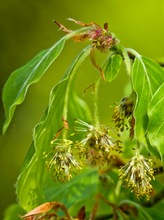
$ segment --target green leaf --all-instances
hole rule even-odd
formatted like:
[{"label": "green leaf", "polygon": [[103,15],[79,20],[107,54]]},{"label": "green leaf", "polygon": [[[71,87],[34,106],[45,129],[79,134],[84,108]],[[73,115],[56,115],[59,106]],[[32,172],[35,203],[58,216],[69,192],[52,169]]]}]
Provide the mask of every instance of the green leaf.
[{"label": "green leaf", "polygon": [[16,106],[20,104],[24,101],[28,88],[32,83],[35,83],[39,81],[42,76],[55,59],[58,57],[62,50],[64,46],[65,42],[65,38],[63,38],[50,48],[46,50],[42,51],[26,64],[12,73],[5,85],[3,92],[3,99],[4,107],[6,115],[6,122],[4,123],[3,134],[6,131],[10,123],[14,113]]},{"label": "green leaf", "polygon": [[138,213],[138,218],[136,219],[147,220],[153,220],[151,216],[149,214],[146,209],[139,204],[130,200],[124,200],[119,203],[119,207],[120,207],[127,204],[128,205],[133,206],[137,209]]},{"label": "green leaf", "polygon": [[164,101],[164,82],[158,89],[153,96],[148,106],[148,115],[149,121],[147,131],[147,136],[151,145],[155,147],[160,151],[162,158],[164,158],[164,147],[163,149],[164,141]]},{"label": "green leaf", "polygon": [[11,204],[5,211],[3,220],[20,220],[20,217],[18,217],[25,214],[25,213],[23,209],[21,208],[19,204],[13,203],[15,204]]},{"label": "green leaf", "polygon": [[113,81],[115,79],[119,72],[121,65],[122,58],[121,55],[113,53],[114,54],[111,54],[108,60],[108,62],[105,69],[104,73],[105,77],[105,79],[109,82]]},{"label": "green leaf", "polygon": [[130,76],[132,68],[131,61],[129,57],[128,52],[129,48],[121,47],[119,48],[121,49],[124,60],[124,61],[128,75]]},{"label": "green leaf", "polygon": [[163,220],[164,212],[164,207],[163,209],[164,205],[164,199],[160,201],[153,206],[149,208],[145,207],[144,209],[149,213],[150,216],[151,214],[152,219],[154,219]]},{"label": "green leaf", "polygon": [[22,207],[27,211],[28,211],[42,203],[46,201],[44,190],[49,185],[53,185],[55,186],[47,170],[45,165],[45,161],[43,157],[44,152],[48,152],[52,149],[50,143],[59,129],[63,126],[62,121],[63,116],[67,111],[68,118],[67,118],[69,125],[69,130],[73,130],[72,123],[74,119],[79,118],[83,120],[91,120],[88,113],[89,111],[85,103],[78,98],[73,92],[72,84],[73,84],[74,77],[80,65],[88,55],[90,51],[90,48],[85,48],[77,57],[66,73],[63,78],[53,89],[51,93],[49,104],[48,108],[39,124],[38,124],[34,130],[33,137],[33,142],[31,147],[27,155],[20,174],[17,181],[17,188],[16,190],[19,201]]},{"label": "green leaf", "polygon": [[60,183],[55,183],[48,185],[48,186],[45,190],[46,200],[49,201],[59,201],[65,204],[66,207],[70,210],[70,214],[73,215],[77,214],[78,211],[85,203],[86,211],[90,211],[95,203],[95,197],[93,197],[97,194],[98,190],[98,184],[99,182],[97,169],[92,168],[94,169],[84,169],[82,173],[76,176],[69,182],[64,184]]},{"label": "green leaf", "polygon": [[43,51],[42,51],[26,64],[13,72],[7,81],[4,87],[3,92],[3,101],[5,112],[6,120],[3,127],[3,134],[6,131],[11,121],[15,111],[16,106],[22,103],[24,100],[28,89],[31,84],[38,82],[45,72],[54,61],[60,54],[64,46],[66,40],[70,38],[78,33],[83,30],[83,31],[87,29],[86,28],[82,28],[69,34],[65,36],[56,43],[50,48]]},{"label": "green leaf", "polygon": [[155,62],[145,57],[138,55],[135,59],[132,70],[132,82],[134,90],[135,91],[137,96],[136,103],[134,111],[135,120],[136,120],[135,126],[135,130],[138,140],[143,143],[146,143],[145,137],[145,133],[147,128],[148,120],[147,113],[148,109],[148,105],[150,101],[154,94],[158,89],[164,81],[164,70]]}]

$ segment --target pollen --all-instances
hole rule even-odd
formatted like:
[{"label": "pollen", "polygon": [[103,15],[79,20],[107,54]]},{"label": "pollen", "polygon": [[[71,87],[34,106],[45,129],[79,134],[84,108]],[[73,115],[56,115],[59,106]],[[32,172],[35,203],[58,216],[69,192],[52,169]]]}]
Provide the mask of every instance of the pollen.
[{"label": "pollen", "polygon": [[73,175],[73,174],[77,174],[81,169],[80,163],[78,162],[73,153],[71,149],[72,149],[73,142],[67,139],[63,139],[65,140],[55,140],[53,143],[53,150],[51,154],[51,158],[49,161],[47,156],[47,162],[46,160],[47,167],[53,179],[56,180],[56,179],[62,182],[65,182],[70,181]]},{"label": "pollen", "polygon": [[119,177],[123,179],[124,181],[124,187],[127,188],[131,189],[131,191],[135,193],[136,197],[140,198],[146,196],[148,200],[149,198],[149,196],[153,189],[152,185],[150,183],[151,180],[154,180],[154,172],[152,168],[152,162],[151,160],[146,158],[141,155],[137,155],[133,157],[132,156],[131,160],[119,170]]},{"label": "pollen", "polygon": [[105,126],[104,125],[100,125],[97,127],[94,126],[86,123],[86,122],[79,120],[77,120],[77,124],[78,123],[83,127],[79,127],[78,130],[86,133],[86,135],[78,144],[82,150],[82,155],[86,157],[87,160],[93,165],[100,165],[109,164],[114,157],[114,152],[121,152],[121,148],[120,144],[121,142],[119,140],[115,141],[109,134],[109,129]]}]

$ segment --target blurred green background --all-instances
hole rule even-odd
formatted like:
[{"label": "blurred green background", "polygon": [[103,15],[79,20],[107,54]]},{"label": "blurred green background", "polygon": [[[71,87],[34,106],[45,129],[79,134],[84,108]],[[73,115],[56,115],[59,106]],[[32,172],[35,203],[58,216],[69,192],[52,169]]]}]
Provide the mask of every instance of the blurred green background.
[{"label": "blurred green background", "polygon": [[[101,25],[107,21],[109,24],[109,29],[117,35],[123,45],[137,50],[139,53],[154,59],[157,59],[164,56],[164,0],[127,0],[123,1],[119,0],[100,0],[102,1],[88,0],[39,0],[6,0],[0,2],[0,81],[1,93],[4,84],[12,71],[24,64],[41,50],[48,48],[64,34],[52,23],[54,18],[68,27],[74,28],[79,27],[65,19],[69,17],[86,22],[93,21]],[[78,44],[70,41],[68,42],[62,54],[47,72],[40,82],[31,86],[28,92],[25,102],[18,107],[11,124],[6,134],[0,137],[0,218],[1,220],[5,208],[11,203],[16,201],[14,185],[25,156],[32,139],[32,130],[41,117],[47,105],[50,91],[53,85],[58,81],[69,65],[75,56],[85,44],[83,43]],[[120,100],[123,95],[127,80],[123,66],[122,73],[115,81],[110,88],[106,83],[101,92],[100,105],[102,107],[100,112],[103,122],[109,119],[108,115],[110,110],[109,105]],[[96,71],[88,59],[83,67],[82,66],[78,80],[80,80],[79,93],[82,93],[84,88],[93,81]],[[1,128],[4,121],[4,112],[2,104],[0,102],[0,120]],[[105,56],[100,56],[98,61],[99,63]]]}]

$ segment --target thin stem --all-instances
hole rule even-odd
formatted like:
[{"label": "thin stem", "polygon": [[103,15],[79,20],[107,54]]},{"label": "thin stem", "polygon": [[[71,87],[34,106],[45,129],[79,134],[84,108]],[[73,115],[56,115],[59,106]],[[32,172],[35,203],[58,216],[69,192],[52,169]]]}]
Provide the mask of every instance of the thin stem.
[{"label": "thin stem", "polygon": [[140,154],[140,144],[138,140],[137,141],[137,146],[135,152],[136,156],[138,157]]},{"label": "thin stem", "polygon": [[[66,80],[68,81],[66,85],[66,89],[64,101],[63,116],[63,120],[67,121],[68,119],[68,109],[69,97],[72,90],[72,86],[74,78],[80,65],[89,54],[90,50],[90,46],[88,47],[87,47],[83,50],[82,51],[75,60],[73,64],[70,68],[69,67],[68,73],[65,75],[63,80],[65,80]],[[65,139],[67,135],[67,129],[64,129],[62,134],[62,138]],[[67,78],[65,79],[65,78],[67,74],[68,78],[68,79]]]},{"label": "thin stem", "polygon": [[94,91],[94,101],[93,99],[94,103],[94,123],[95,127],[98,127],[99,125],[99,117],[98,102],[98,93],[100,82],[100,77],[99,77],[96,82],[95,84]]}]

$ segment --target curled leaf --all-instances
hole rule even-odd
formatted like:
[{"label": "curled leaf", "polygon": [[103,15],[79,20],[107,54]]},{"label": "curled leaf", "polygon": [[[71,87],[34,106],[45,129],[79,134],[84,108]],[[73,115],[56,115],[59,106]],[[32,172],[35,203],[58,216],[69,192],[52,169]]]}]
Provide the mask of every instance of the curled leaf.
[{"label": "curled leaf", "polygon": [[37,219],[34,217],[39,217],[39,215],[44,214],[46,215],[44,217],[58,216],[57,215],[50,213],[49,214],[47,213],[51,210],[54,210],[56,212],[59,208],[65,213],[65,217],[69,220],[71,219],[70,215],[68,213],[67,209],[64,205],[64,204],[57,202],[47,202],[35,208],[23,216],[21,218],[25,220],[30,220]]}]

